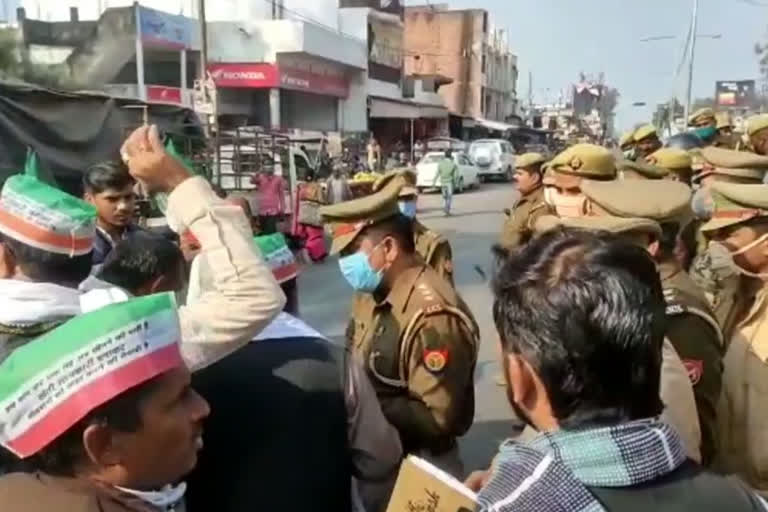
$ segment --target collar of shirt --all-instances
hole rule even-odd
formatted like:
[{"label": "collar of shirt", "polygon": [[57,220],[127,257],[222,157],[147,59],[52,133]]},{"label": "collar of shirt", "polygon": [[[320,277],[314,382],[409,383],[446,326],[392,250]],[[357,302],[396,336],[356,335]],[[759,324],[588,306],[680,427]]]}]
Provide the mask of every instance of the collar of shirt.
[{"label": "collar of shirt", "polygon": [[394,310],[400,312],[405,311],[407,305],[410,297],[413,292],[416,282],[425,270],[425,264],[419,264],[404,271],[399,274],[386,297],[382,300],[377,302],[377,307],[382,305],[387,302],[392,306]]}]

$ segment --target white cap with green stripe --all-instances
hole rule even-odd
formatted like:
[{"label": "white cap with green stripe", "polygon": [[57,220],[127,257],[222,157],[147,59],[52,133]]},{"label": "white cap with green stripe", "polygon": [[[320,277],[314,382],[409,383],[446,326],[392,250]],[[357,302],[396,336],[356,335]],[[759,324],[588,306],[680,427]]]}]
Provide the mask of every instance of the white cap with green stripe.
[{"label": "white cap with green stripe", "polygon": [[92,205],[40,181],[37,176],[37,160],[34,154],[30,152],[25,167],[25,173],[8,177],[0,194],[0,233],[35,248],[72,257],[89,253],[92,249],[95,231],[96,211]]},{"label": "white cap with green stripe", "polygon": [[0,444],[21,458],[26,458],[42,450],[90,412],[124,392],[159,375],[184,364],[179,350],[180,330],[175,300],[172,294],[158,294],[110,305],[96,311],[75,317],[54,330],[14,350],[0,365]]}]

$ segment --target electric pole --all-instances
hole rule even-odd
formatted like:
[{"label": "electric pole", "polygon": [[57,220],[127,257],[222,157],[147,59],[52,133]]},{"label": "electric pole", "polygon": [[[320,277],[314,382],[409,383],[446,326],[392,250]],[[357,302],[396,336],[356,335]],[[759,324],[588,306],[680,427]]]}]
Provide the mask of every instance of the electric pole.
[{"label": "electric pole", "polygon": [[686,127],[687,125],[690,113],[693,76],[694,70],[695,48],[697,36],[697,21],[699,0],[693,0],[693,6],[690,35],[689,48],[689,66],[686,92],[684,110],[684,122]]}]

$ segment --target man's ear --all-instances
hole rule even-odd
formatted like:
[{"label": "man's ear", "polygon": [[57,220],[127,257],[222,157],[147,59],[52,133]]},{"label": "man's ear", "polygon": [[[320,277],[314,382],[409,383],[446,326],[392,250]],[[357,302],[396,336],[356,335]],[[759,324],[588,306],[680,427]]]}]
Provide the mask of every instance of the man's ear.
[{"label": "man's ear", "polygon": [[93,194],[89,191],[85,191],[83,197],[84,201],[85,201],[94,205],[95,201]]},{"label": "man's ear", "polygon": [[83,431],[82,441],[85,453],[90,463],[96,466],[103,467],[113,466],[121,463],[123,458],[120,450],[119,443],[115,442],[114,432],[110,428],[105,425],[99,424],[91,424]]},{"label": "man's ear", "polygon": [[652,238],[648,246],[648,251],[653,259],[657,259],[661,251],[660,242],[658,238]]},{"label": "man's ear", "polygon": [[16,269],[17,265],[14,253],[4,244],[0,242],[0,279],[12,279],[16,274]]}]

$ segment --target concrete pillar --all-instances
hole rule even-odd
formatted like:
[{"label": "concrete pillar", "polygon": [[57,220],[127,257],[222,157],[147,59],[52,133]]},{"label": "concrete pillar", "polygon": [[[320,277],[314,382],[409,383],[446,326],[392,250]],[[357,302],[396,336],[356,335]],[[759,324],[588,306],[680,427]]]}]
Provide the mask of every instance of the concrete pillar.
[{"label": "concrete pillar", "polygon": [[269,92],[269,101],[270,123],[270,129],[275,130],[279,130],[281,127],[280,102],[280,88],[272,88]]},{"label": "concrete pillar", "polygon": [[180,51],[180,79],[181,97],[182,103],[183,105],[187,96],[187,90],[188,86],[187,81],[187,52],[185,48]]},{"label": "concrete pillar", "polygon": [[137,82],[139,97],[142,101],[147,101],[147,93],[144,72],[144,58],[142,37],[141,30],[141,22],[140,18],[139,3],[134,4],[136,24],[135,52],[136,58]]}]

